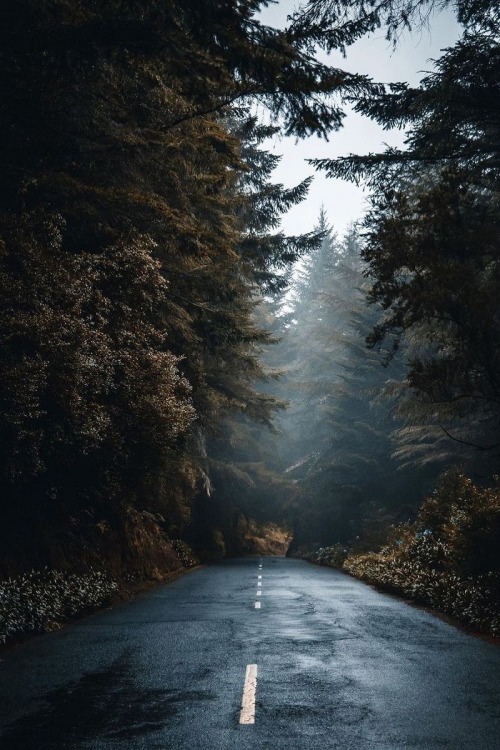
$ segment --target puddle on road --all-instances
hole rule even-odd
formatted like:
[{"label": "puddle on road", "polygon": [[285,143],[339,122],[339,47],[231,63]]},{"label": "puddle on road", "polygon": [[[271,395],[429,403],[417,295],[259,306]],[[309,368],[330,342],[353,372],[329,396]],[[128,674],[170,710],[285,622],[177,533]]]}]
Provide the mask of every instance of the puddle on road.
[{"label": "puddle on road", "polygon": [[37,750],[41,748],[53,750],[66,750],[77,747],[91,739],[126,740],[162,730],[172,716],[179,712],[185,703],[212,700],[216,698],[215,694],[202,691],[186,691],[149,688],[136,683],[131,667],[131,654],[124,654],[107,669],[85,675],[79,680],[44,695],[36,712],[21,718],[5,728],[0,737],[0,750]]}]

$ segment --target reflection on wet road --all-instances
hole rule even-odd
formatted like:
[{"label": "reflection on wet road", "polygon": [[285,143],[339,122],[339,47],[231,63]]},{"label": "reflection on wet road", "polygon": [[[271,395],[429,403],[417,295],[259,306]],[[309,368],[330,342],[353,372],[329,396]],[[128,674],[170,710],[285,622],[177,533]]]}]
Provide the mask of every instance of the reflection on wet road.
[{"label": "reflection on wet road", "polygon": [[500,746],[500,647],[468,635],[427,613],[376,591],[340,573],[295,560],[268,558],[230,561],[198,570],[129,603],[86,619],[62,631],[43,636],[2,655],[0,663],[0,750],[142,750],[250,750],[370,750],[437,749],[464,750],[498,750]]}]

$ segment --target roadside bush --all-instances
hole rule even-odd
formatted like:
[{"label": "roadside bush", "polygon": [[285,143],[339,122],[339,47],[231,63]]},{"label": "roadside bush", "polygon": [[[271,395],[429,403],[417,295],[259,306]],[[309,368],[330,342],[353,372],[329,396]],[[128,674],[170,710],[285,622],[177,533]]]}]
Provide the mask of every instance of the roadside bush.
[{"label": "roadside bush", "polygon": [[346,559],[343,570],[359,579],[432,608],[455,618],[464,624],[478,631],[500,636],[500,577],[494,573],[476,578],[463,579],[452,573],[445,573],[430,569],[425,569],[411,562],[389,560],[383,553],[375,553]]},{"label": "roadside bush", "polygon": [[0,582],[0,643],[4,643],[9,639],[21,634],[39,632],[46,632],[57,628],[62,623],[74,617],[94,610],[107,603],[117,588],[116,583],[99,571],[91,570],[85,574],[67,574],[60,571],[44,569],[40,571],[34,570],[26,574]]},{"label": "roadside bush", "polygon": [[195,566],[199,564],[199,561],[196,557],[194,553],[188,544],[182,540],[179,539],[169,540],[178,558],[184,567],[190,568]]},{"label": "roadside bush", "polygon": [[314,563],[335,568],[341,568],[348,555],[349,550],[345,545],[339,544],[320,548],[314,552],[304,556],[305,558]]},{"label": "roadside bush", "polygon": [[415,523],[393,528],[391,540],[379,552],[348,556],[342,568],[355,577],[438,610],[479,631],[500,635],[500,492],[498,484],[490,488],[480,488],[456,469],[444,474],[436,490],[422,505]]}]

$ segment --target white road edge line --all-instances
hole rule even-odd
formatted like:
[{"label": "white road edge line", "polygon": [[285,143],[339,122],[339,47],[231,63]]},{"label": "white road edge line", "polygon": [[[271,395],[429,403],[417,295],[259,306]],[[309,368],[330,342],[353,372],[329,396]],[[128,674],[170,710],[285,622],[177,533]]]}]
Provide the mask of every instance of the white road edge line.
[{"label": "white road edge line", "polygon": [[255,607],[256,609],[260,609],[261,607],[261,602],[259,601],[257,602],[255,602]]},{"label": "white road edge line", "polygon": [[245,681],[243,691],[242,703],[239,722],[241,724],[255,724],[255,707],[257,676],[257,664],[251,664],[246,667]]}]

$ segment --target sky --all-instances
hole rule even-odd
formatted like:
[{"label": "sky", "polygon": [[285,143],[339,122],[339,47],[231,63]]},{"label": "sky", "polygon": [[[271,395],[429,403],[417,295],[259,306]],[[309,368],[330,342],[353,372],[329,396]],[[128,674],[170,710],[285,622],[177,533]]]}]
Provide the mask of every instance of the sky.
[{"label": "sky", "polygon": [[[265,146],[283,157],[273,176],[273,181],[290,187],[310,175],[315,175],[307,200],[289,211],[282,221],[282,229],[288,234],[298,234],[312,230],[317,222],[321,206],[325,208],[329,222],[338,234],[342,235],[350,223],[360,219],[366,207],[366,192],[347,181],[328,179],[305,161],[309,158],[332,158],[350,153],[364,153],[383,150],[385,144],[402,147],[404,140],[404,131],[385,131],[376,124],[351,111],[344,120],[344,128],[331,134],[328,142],[312,137],[298,142],[295,138],[275,138]],[[453,45],[461,31],[451,12],[445,11],[432,17],[428,28],[411,34],[405,33],[394,50],[392,44],[385,39],[383,29],[359,41],[348,49],[346,59],[336,52],[327,58],[324,54],[321,59],[350,72],[367,74],[378,82],[406,81],[414,85],[433,68],[432,60],[440,57],[440,50]],[[287,15],[297,7],[297,0],[279,0],[278,4],[263,10],[261,17],[263,23],[279,27],[285,23]]]}]

